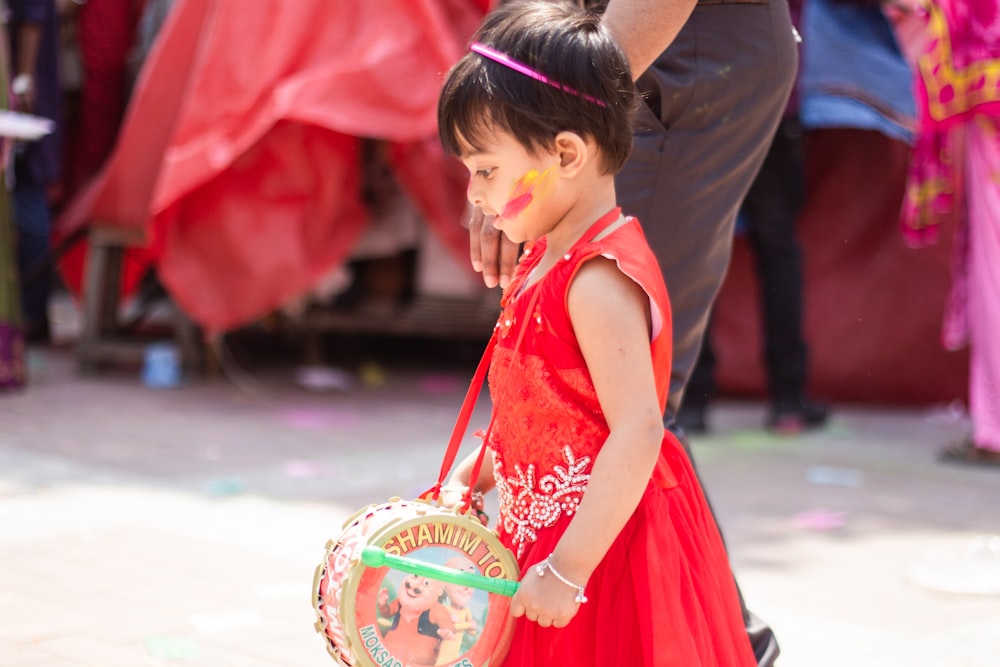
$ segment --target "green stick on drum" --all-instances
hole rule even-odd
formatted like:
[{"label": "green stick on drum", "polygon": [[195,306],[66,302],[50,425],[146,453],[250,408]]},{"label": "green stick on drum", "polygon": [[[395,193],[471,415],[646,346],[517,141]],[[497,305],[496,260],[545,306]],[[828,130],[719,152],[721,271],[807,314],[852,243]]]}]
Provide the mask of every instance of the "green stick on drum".
[{"label": "green stick on drum", "polygon": [[361,560],[367,567],[387,567],[404,572],[473,588],[510,597],[517,591],[520,582],[510,580],[488,577],[415,559],[386,553],[381,547],[367,546],[362,549]]}]

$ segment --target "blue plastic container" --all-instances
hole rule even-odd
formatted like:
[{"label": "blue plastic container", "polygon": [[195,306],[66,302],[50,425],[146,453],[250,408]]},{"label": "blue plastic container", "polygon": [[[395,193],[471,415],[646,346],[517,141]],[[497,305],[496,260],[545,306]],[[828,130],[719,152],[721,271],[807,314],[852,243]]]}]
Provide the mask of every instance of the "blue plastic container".
[{"label": "blue plastic container", "polygon": [[142,374],[142,381],[147,386],[155,388],[171,388],[178,387],[182,382],[180,354],[178,348],[172,343],[163,342],[149,345],[145,350]]}]

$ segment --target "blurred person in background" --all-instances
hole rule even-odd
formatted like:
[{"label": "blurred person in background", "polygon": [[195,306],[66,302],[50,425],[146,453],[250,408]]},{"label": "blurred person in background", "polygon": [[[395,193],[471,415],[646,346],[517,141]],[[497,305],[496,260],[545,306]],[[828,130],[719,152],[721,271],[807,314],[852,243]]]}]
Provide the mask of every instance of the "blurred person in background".
[{"label": "blurred person in background", "polygon": [[16,110],[48,118],[56,122],[56,130],[36,142],[17,142],[14,151],[13,209],[17,233],[18,266],[22,281],[21,292],[25,337],[28,342],[46,342],[49,338],[48,303],[52,272],[42,267],[48,259],[50,251],[51,215],[48,188],[55,183],[60,173],[60,95],[58,59],[58,21],[55,0],[8,0],[10,15],[8,27],[10,44],[11,88]]},{"label": "blurred person in background", "polygon": [[64,176],[65,196],[70,196],[97,173],[114,147],[127,104],[129,92],[129,58],[134,46],[137,22],[147,0],[58,0],[75,37],[73,48],[77,55],[80,71],[79,92],[72,127],[67,127],[66,167]]},{"label": "blurred person in background", "polygon": [[1000,4],[995,0],[937,0],[894,7],[892,16],[900,38],[906,42],[905,52],[914,59],[918,109],[917,136],[911,159],[902,217],[904,237],[911,246],[918,247],[937,242],[941,227],[954,223],[956,231],[951,290],[944,318],[942,341],[947,349],[970,348],[969,401],[972,432],[942,450],[941,460],[1000,466]]},{"label": "blurred person in background", "polygon": [[[808,352],[802,329],[803,292],[802,252],[795,233],[795,225],[803,196],[803,136],[798,114],[797,96],[794,91],[760,170],[742,205],[740,221],[755,256],[764,331],[763,356],[770,400],[765,426],[776,433],[792,435],[823,424],[828,418],[828,408],[811,400],[806,394]],[[690,379],[677,419],[682,428],[691,434],[707,431],[707,408],[715,393],[715,357],[709,329],[706,333],[698,360]],[[790,0],[789,5],[794,25],[799,25],[802,0]]]},{"label": "blurred person in background", "polygon": [[[22,386],[24,382],[24,345],[19,280],[16,256],[16,238],[8,189],[6,185],[6,168],[11,141],[0,136],[0,173],[4,180],[0,183],[0,393]],[[9,109],[9,71],[8,42],[6,25],[0,21],[0,109]],[[0,12],[6,8],[0,5]]]}]

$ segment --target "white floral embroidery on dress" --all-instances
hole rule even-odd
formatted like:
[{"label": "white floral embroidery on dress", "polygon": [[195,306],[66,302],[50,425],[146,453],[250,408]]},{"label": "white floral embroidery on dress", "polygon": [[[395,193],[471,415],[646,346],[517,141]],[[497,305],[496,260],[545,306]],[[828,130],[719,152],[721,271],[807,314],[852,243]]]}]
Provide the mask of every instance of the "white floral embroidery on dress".
[{"label": "white floral embroidery on dress", "polygon": [[527,543],[537,540],[537,531],[554,525],[562,515],[571,516],[577,509],[590,477],[589,470],[591,459],[588,455],[577,459],[573,453],[571,447],[567,445],[562,449],[567,466],[555,465],[552,473],[545,475],[535,482],[536,469],[534,464],[530,464],[526,471],[516,464],[511,476],[503,475],[502,467],[495,479],[503,527],[516,545],[516,557],[521,556]]}]

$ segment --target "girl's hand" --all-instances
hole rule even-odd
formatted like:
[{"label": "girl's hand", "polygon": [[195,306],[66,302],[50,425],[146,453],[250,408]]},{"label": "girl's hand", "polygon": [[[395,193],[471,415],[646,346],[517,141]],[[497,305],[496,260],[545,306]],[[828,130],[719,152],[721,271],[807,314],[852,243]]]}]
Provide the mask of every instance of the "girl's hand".
[{"label": "girl's hand", "polygon": [[440,506],[449,509],[455,508],[461,504],[468,487],[450,484],[442,487],[439,502]]},{"label": "girl's hand", "polygon": [[544,576],[539,576],[534,565],[528,568],[520,583],[518,590],[512,598],[510,609],[513,617],[524,617],[542,627],[561,628],[567,626],[579,609],[581,603],[576,601],[578,591],[562,582],[546,569]]},{"label": "girl's hand", "polygon": [[[468,486],[456,486],[450,484],[442,487],[441,494],[438,501],[440,506],[446,509],[452,509],[463,505],[465,501],[465,495],[468,491]],[[473,491],[470,498],[469,507],[476,518],[485,526],[489,526],[489,516],[484,512],[485,501],[483,493],[477,491]]]},{"label": "girl's hand", "polygon": [[[469,493],[469,487],[449,484],[441,487],[441,494],[439,500],[439,504],[443,507],[450,509],[458,506],[464,502],[466,493]],[[478,491],[472,491],[470,498],[470,508],[478,512],[483,512],[485,502],[483,493]]]}]

